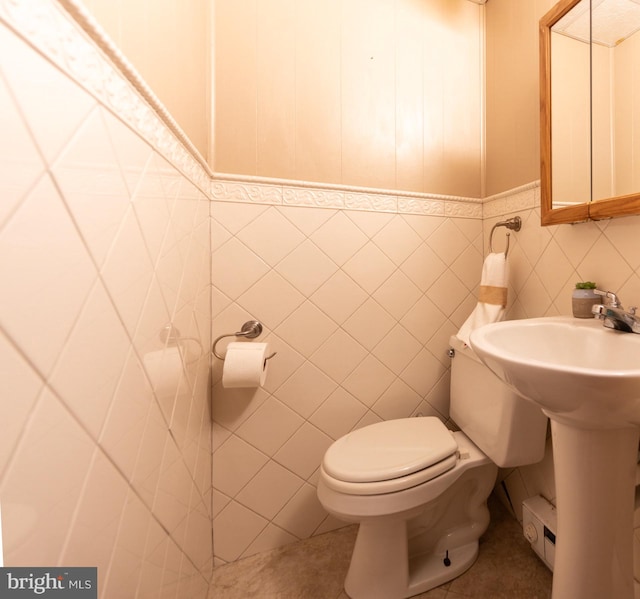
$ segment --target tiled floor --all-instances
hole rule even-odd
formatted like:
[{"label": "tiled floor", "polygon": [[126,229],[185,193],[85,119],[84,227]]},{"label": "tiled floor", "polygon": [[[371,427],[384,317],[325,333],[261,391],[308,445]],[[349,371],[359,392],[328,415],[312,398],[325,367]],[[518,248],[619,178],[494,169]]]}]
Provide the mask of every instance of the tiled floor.
[{"label": "tiled floor", "polygon": [[[216,569],[210,599],[348,599],[342,587],[356,534],[355,525],[345,528],[272,551],[250,557]],[[491,514],[491,524],[481,540],[479,557],[474,566],[460,577],[440,587],[416,596],[420,599],[550,599],[552,574],[535,555],[523,536],[520,525],[508,513],[499,501],[491,496],[489,503]]]}]

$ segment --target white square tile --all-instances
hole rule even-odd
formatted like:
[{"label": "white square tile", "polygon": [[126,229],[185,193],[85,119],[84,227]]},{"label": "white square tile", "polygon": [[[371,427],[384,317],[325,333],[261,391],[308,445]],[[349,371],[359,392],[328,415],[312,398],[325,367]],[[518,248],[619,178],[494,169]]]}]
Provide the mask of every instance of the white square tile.
[{"label": "white square tile", "polygon": [[351,431],[358,421],[363,417],[367,410],[365,406],[342,388],[337,388],[308,420],[325,433],[334,439],[337,439]]},{"label": "white square tile", "polygon": [[451,266],[451,270],[465,285],[469,290],[475,290],[480,282],[483,264],[482,256],[478,250],[472,246],[468,246],[458,257]]},{"label": "white square tile", "polygon": [[362,232],[370,238],[374,236],[391,221],[396,217],[392,214],[380,212],[373,212],[349,210],[344,213],[351,221],[355,223]]},{"label": "white square tile", "polygon": [[325,255],[313,242],[306,240],[295,249],[276,266],[276,270],[290,283],[307,298],[338,270],[336,264]]},{"label": "white square tile", "polygon": [[450,412],[450,372],[448,369],[445,374],[430,390],[426,397],[425,401],[439,414],[441,418],[446,418]]},{"label": "white square tile", "polygon": [[253,477],[254,477],[267,462],[269,458],[251,446],[244,441],[235,436],[231,436],[213,455],[214,488],[233,498]]},{"label": "white square tile", "polygon": [[0,225],[10,214],[27,192],[44,172],[45,166],[24,122],[13,101],[1,77],[0,78],[0,129],[3,133],[3,139],[12,141],[0,145],[0,189],[3,198],[0,207]]},{"label": "white square tile", "polygon": [[529,318],[535,317],[544,316],[546,312],[546,306],[550,306],[551,298],[545,290],[537,273],[533,272],[525,284],[519,297],[522,307]]},{"label": "white square tile", "polygon": [[371,294],[394,272],[395,266],[391,260],[385,256],[383,252],[373,243],[368,243],[352,257],[349,261],[345,263],[343,269],[350,276],[364,289]]},{"label": "white square tile", "polygon": [[295,494],[299,490],[303,483],[301,479],[275,462],[270,461],[265,466],[236,496],[236,500],[267,519],[271,520],[280,510]]},{"label": "white square tile", "polygon": [[343,387],[347,390],[365,405],[371,407],[380,396],[386,390],[396,377],[394,373],[381,362],[374,355],[368,355],[361,363],[347,378],[343,383]]},{"label": "white square tile", "polygon": [[[640,267],[640,256],[637,251],[637,223],[635,218],[617,218],[610,221],[606,231],[607,237],[634,270],[637,271]],[[551,249],[550,245],[545,254]],[[556,239],[556,245],[559,240]],[[564,246],[560,249],[564,250]]]},{"label": "white square tile", "polygon": [[291,314],[276,330],[277,334],[305,357],[309,357],[322,343],[328,339],[337,327],[335,323],[311,303],[307,301]]},{"label": "white square tile", "polygon": [[430,288],[427,292],[427,296],[445,315],[449,316],[468,295],[469,291],[466,287],[451,271],[447,270]]},{"label": "white square tile", "polygon": [[400,320],[407,312],[422,297],[422,292],[411,281],[408,277],[399,270],[396,270],[376,291],[372,296],[388,312],[396,319]]},{"label": "white square tile", "polygon": [[278,399],[305,418],[309,417],[318,407],[336,388],[337,384],[333,381],[310,362],[305,362],[274,394]]},{"label": "white square tile", "polygon": [[275,271],[271,271],[242,295],[238,299],[238,303],[246,309],[268,327],[275,328],[297,307],[301,305],[304,300],[304,296],[284,278]]},{"label": "white square tile", "polygon": [[300,539],[309,538],[322,522],[326,516],[326,512],[318,500],[316,487],[307,483],[305,483],[298,491],[281,511],[274,518],[273,522]]},{"label": "white square tile", "polygon": [[50,383],[58,392],[70,409],[97,440],[113,395],[122,373],[129,351],[130,343],[126,333],[104,289],[99,283],[92,292],[63,350],[50,379]]},{"label": "white square tile", "polygon": [[405,260],[420,246],[422,242],[418,234],[405,222],[401,216],[397,215],[379,232],[374,236],[372,240],[396,265],[400,265]]},{"label": "white square tile", "polygon": [[401,325],[396,325],[373,350],[374,355],[396,374],[400,374],[417,354],[421,348],[421,344]]},{"label": "white square tile", "polygon": [[313,303],[337,323],[342,324],[368,297],[367,293],[348,276],[342,270],[338,271],[317,290],[310,298]]},{"label": "white square tile", "polygon": [[226,428],[233,431],[237,429],[256,410],[262,405],[268,396],[268,393],[262,388],[223,388],[221,381],[213,385],[211,402],[212,406],[211,410],[213,419]]},{"label": "white square tile", "polygon": [[4,335],[0,333],[0,378],[3,388],[2,395],[3,399],[0,403],[0,419],[2,423],[2,435],[0,435],[0,473],[2,473],[11,455],[13,449],[27,423],[29,416],[42,389],[44,384],[42,380],[31,366],[27,364],[19,353]]},{"label": "white square tile", "polygon": [[372,409],[384,420],[388,420],[409,417],[421,401],[421,397],[407,385],[397,378],[375,404]]},{"label": "white square tile", "polygon": [[426,296],[422,296],[403,317],[400,322],[417,340],[425,345],[438,329],[445,318],[444,314]]},{"label": "white square tile", "polygon": [[213,218],[211,221],[211,250],[212,252],[216,250],[232,237],[232,234],[215,220]]},{"label": "white square tile", "polygon": [[337,212],[331,219],[324,224],[311,235],[312,241],[337,264],[341,266],[348,260],[367,242],[367,238],[358,227],[341,212]]},{"label": "white square tile", "polygon": [[404,214],[402,217],[420,237],[425,242],[441,224],[446,220],[444,217],[434,216],[410,215]]},{"label": "white square tile", "polygon": [[215,540],[214,548],[216,556],[228,562],[233,561],[240,557],[243,553],[258,536],[267,525],[268,521],[236,502],[230,502],[214,520]]},{"label": "white square tile", "polygon": [[421,244],[416,251],[407,258],[400,268],[413,282],[422,292],[426,292],[431,286],[446,269],[446,265],[436,252],[426,244]]},{"label": "white square tile", "polygon": [[104,569],[109,567],[113,549],[118,533],[128,492],[127,482],[105,456],[100,452],[96,452],[78,506],[72,526],[60,557],[60,563],[72,563],[78,566],[92,566]]},{"label": "white square tile", "polygon": [[257,205],[245,203],[219,202],[213,202],[211,213],[213,219],[234,235],[236,234],[255,220],[270,207],[263,205]]},{"label": "white square tile", "polygon": [[69,143],[52,169],[55,178],[91,252],[98,264],[102,264],[130,204],[130,194],[115,155],[100,111],[95,109],[84,122],[79,130]]},{"label": "white square tile", "polygon": [[275,460],[305,480],[309,478],[319,466],[326,451],[333,441],[331,438],[309,423],[305,423],[283,447],[279,450],[275,456]]},{"label": "white square tile", "polygon": [[429,351],[422,349],[414,359],[401,374],[400,378],[422,397],[426,396],[438,381],[445,373],[446,369],[444,365],[432,355]]},{"label": "white square tile", "polygon": [[602,233],[595,222],[589,222],[587,223],[582,223],[577,227],[558,227],[554,232],[554,237],[573,266],[577,266],[584,258]]},{"label": "white square tile", "polygon": [[153,517],[134,492],[130,491],[123,510],[121,527],[114,547],[112,563],[108,579],[103,582],[101,587],[108,596],[119,596],[126,595],[127,590],[137,587],[141,567],[144,556],[144,551],[150,519]]},{"label": "white square tile", "polygon": [[154,152],[150,145],[141,137],[127,126],[120,119],[108,112],[104,112],[104,117],[106,126],[115,151],[116,157],[121,167],[132,198],[136,192]]},{"label": "white square tile", "polygon": [[108,456],[118,467],[127,479],[132,477],[141,441],[145,431],[150,402],[154,400],[137,357],[134,352],[130,352],[117,388],[113,396],[110,409],[105,421],[100,438],[100,445]]},{"label": "white square tile", "polygon": [[[531,263],[534,264],[538,261],[551,239],[551,233],[548,227],[541,227],[539,224],[540,221],[534,213],[524,216],[521,230],[517,233],[516,242],[518,246],[523,252]],[[494,245],[498,246],[498,241],[496,238]]]},{"label": "white square tile", "polygon": [[455,223],[456,219],[447,219],[427,238],[427,243],[442,259],[445,263],[450,264],[464,251],[468,245],[468,240]]},{"label": "white square tile", "polygon": [[292,410],[274,397],[269,397],[258,410],[237,429],[236,434],[243,439],[267,455],[272,456],[294,433],[303,424],[303,419]]},{"label": "white square tile", "polygon": [[164,327],[170,322],[171,318],[162,294],[160,286],[155,276],[151,282],[149,290],[142,310],[133,341],[137,351],[142,356],[149,352],[158,350],[164,347],[164,343],[160,337],[160,334]]},{"label": "white square tile", "polygon": [[142,309],[146,300],[153,275],[153,266],[151,262],[136,218],[132,209],[129,209],[119,232],[101,270],[102,277],[108,290],[129,333],[134,335]]},{"label": "white square tile", "polygon": [[229,497],[220,492],[213,488],[212,492],[212,496],[213,516],[214,518],[228,505],[231,500]]},{"label": "white square tile", "polygon": [[278,211],[299,229],[304,235],[309,236],[327,221],[335,215],[338,211],[321,208],[303,207],[294,207],[289,206],[285,207],[278,207]]},{"label": "white square tile", "polygon": [[350,334],[361,344],[369,350],[373,349],[396,324],[396,320],[390,315],[373,299],[369,299],[361,306],[344,322],[343,327]]},{"label": "white square tile", "polygon": [[245,245],[251,249],[270,265],[274,266],[300,244],[306,238],[300,231],[278,212],[278,208],[272,207],[260,214],[260,218],[251,222],[238,232],[237,236]]},{"label": "white square tile", "polygon": [[[3,543],[5,562],[20,565],[35,563],[57,563],[71,524],[95,448],[88,436],[52,393],[45,391],[32,414],[31,419],[9,469],[4,476],[2,489]],[[42,531],[46,531],[47,543],[43,542]]]},{"label": "white square tile", "polygon": [[625,260],[620,258],[620,254],[611,241],[604,236],[601,236],[587,253],[584,259],[578,265],[577,269],[583,280],[589,280],[594,281],[608,289],[618,290],[632,273],[631,268]]},{"label": "white square tile", "polygon": [[[15,96],[43,155],[49,164],[56,158],[62,148],[89,112],[96,104],[96,100],[69,78],[16,36],[4,28],[0,32],[0,68],[5,76],[12,92]],[[15,149],[19,148],[19,138],[14,138],[3,118],[1,129],[5,135],[12,140],[12,145]],[[3,109],[0,114],[9,118]]]},{"label": "white square tile", "polygon": [[173,439],[169,439],[166,445],[160,468],[160,472],[153,504],[153,512],[166,530],[173,534],[176,538],[180,538],[179,531],[183,530],[186,521],[192,488],[192,479],[188,470]]},{"label": "white square tile", "polygon": [[544,253],[535,268],[544,274],[543,284],[547,292],[552,298],[557,296],[569,281],[572,288],[576,281],[570,279],[573,275],[574,271],[572,267],[568,262],[562,250],[555,240],[551,240]]},{"label": "white square tile", "polygon": [[212,254],[212,284],[232,299],[236,299],[253,285],[269,271],[269,266],[257,255],[236,239],[232,238]]},{"label": "white square tile", "polygon": [[4,282],[0,306],[0,320],[5,329],[35,364],[45,373],[51,370],[97,275],[93,264],[51,181],[45,176],[0,233],[0,278]]},{"label": "white square tile", "polygon": [[340,328],[312,355],[311,361],[335,381],[339,383],[343,381],[364,358],[368,353],[366,349]]}]

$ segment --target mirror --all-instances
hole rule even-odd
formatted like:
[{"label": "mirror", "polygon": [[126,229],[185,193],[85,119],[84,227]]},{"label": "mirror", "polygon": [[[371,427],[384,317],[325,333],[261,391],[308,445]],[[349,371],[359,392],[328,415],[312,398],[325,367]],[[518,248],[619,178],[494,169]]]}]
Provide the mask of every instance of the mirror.
[{"label": "mirror", "polygon": [[635,0],[561,0],[540,20],[541,161],[542,226],[640,214],[640,3]]}]

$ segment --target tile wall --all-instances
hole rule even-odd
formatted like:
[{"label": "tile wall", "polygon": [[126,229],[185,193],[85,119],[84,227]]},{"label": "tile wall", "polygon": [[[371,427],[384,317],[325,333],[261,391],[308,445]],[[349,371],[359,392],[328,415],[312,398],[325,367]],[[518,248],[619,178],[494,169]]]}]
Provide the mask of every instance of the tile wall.
[{"label": "tile wall", "polygon": [[[0,351],[0,497],[5,565],[39,566],[68,565],[98,566],[100,597],[205,597],[212,563],[209,380],[210,306],[209,199],[201,183],[206,173],[187,158],[172,135],[53,2],[4,2],[0,2]],[[153,141],[152,146],[114,114],[121,114]],[[181,340],[172,343],[162,331],[172,322]],[[173,165],[181,163],[189,178]]]},{"label": "tile wall", "polygon": [[[316,497],[317,471],[325,449],[336,439],[355,428],[378,421],[421,414],[448,419],[448,338],[459,329],[474,305],[483,256],[481,204],[345,192],[340,190],[303,189],[218,183],[214,186],[214,199],[260,197],[271,204],[215,201],[212,208],[213,335],[235,331],[249,317],[261,320],[276,356],[271,360],[265,386],[256,390],[222,388],[220,362],[215,363],[213,378],[214,455],[214,547],[217,560],[223,563],[342,525],[324,512]],[[371,209],[376,202],[389,212],[357,210],[346,206],[365,205]],[[461,206],[471,216],[459,217]]]},{"label": "tile wall", "polygon": [[[329,443],[352,429],[380,420],[422,414],[448,420],[448,340],[472,310],[493,223],[518,214],[523,220],[522,231],[511,235],[508,319],[571,313],[570,294],[576,280],[594,280],[632,302],[640,299],[640,259],[633,250],[640,221],[636,217],[544,228],[540,226],[539,185],[534,183],[488,199],[482,206],[483,220],[452,210],[465,202],[448,202],[448,209],[411,214],[404,199],[380,196],[316,189],[218,182],[214,187],[212,213],[213,335],[236,330],[245,319],[256,317],[266,323],[266,337],[278,354],[272,361],[264,388],[253,391],[223,389],[219,362],[215,364],[213,377],[214,455],[214,550],[217,563],[223,563],[340,526],[318,503],[315,488],[320,460]],[[538,493],[555,500],[551,444],[541,464],[500,472],[499,492],[521,519],[521,500]],[[504,249],[505,229],[495,230],[494,250]]]}]

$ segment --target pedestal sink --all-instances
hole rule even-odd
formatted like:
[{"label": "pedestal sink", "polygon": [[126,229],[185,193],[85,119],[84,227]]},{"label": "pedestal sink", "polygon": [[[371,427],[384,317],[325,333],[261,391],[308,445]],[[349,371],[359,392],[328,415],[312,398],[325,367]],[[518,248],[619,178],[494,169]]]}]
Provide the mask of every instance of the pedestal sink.
[{"label": "pedestal sink", "polygon": [[633,599],[633,526],[635,479],[640,426],[640,335],[607,329],[597,320],[566,317],[545,317],[489,324],[475,331],[470,336],[471,346],[484,363],[500,378],[522,396],[538,405],[551,420],[554,455],[558,522],[552,599]]}]

